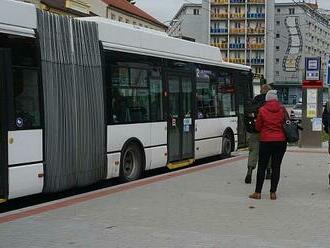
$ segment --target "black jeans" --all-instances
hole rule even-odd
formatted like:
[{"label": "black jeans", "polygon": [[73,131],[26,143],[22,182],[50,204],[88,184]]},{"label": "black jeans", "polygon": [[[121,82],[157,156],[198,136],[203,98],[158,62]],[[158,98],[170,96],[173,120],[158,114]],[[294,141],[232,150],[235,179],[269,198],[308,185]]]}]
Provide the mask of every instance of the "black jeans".
[{"label": "black jeans", "polygon": [[278,184],[280,177],[280,169],[283,157],[286,151],[287,146],[287,142],[274,142],[260,142],[259,156],[257,176],[256,188],[255,192],[261,193],[264,181],[266,168],[271,157],[272,178],[271,176],[271,187],[270,192],[276,192]]}]

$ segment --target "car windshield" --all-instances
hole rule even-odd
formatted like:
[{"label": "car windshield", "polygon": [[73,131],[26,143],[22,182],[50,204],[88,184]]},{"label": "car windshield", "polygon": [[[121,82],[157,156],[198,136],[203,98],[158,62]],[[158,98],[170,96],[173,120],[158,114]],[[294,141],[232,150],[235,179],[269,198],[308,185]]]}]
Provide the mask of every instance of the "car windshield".
[{"label": "car windshield", "polygon": [[293,109],[302,109],[302,105],[303,104],[299,103],[295,105]]}]

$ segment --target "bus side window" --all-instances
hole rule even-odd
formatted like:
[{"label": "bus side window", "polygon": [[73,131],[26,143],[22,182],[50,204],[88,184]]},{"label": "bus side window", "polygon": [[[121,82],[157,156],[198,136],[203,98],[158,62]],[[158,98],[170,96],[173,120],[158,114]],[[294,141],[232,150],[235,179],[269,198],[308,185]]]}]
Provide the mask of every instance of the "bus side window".
[{"label": "bus side window", "polygon": [[38,76],[38,71],[31,69],[21,69],[15,68],[13,71],[13,77],[14,99],[15,121],[15,125],[17,129],[23,129],[40,128],[40,112],[39,99]]}]

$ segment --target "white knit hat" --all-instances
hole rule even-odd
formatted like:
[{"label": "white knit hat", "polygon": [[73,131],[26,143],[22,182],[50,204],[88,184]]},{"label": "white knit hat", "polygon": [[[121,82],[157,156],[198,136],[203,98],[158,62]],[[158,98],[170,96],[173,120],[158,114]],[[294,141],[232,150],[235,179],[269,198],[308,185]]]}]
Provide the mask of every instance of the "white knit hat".
[{"label": "white knit hat", "polygon": [[265,100],[267,101],[274,100],[278,100],[277,91],[278,90],[269,90],[266,95]]}]

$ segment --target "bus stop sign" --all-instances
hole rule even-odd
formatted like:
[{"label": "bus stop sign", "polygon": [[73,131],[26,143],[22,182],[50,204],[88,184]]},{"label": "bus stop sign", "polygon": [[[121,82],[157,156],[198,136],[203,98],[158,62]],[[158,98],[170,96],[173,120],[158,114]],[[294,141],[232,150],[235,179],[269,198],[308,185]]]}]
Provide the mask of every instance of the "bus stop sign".
[{"label": "bus stop sign", "polygon": [[320,57],[307,57],[305,61],[305,80],[308,81],[320,80]]}]

